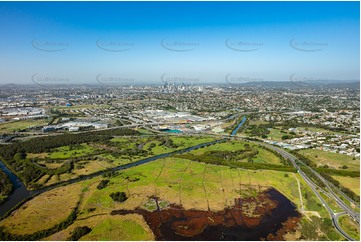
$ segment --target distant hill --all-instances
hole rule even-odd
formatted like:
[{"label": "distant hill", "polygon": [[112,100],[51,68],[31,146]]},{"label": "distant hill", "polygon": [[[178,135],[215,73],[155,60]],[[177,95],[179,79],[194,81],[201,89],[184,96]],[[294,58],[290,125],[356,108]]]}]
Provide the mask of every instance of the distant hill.
[{"label": "distant hill", "polygon": [[288,81],[264,81],[260,82],[249,82],[238,85],[240,86],[253,87],[274,88],[296,89],[299,88],[342,88],[359,89],[360,87],[360,82],[358,81],[306,81],[302,82],[300,81],[296,82]]}]

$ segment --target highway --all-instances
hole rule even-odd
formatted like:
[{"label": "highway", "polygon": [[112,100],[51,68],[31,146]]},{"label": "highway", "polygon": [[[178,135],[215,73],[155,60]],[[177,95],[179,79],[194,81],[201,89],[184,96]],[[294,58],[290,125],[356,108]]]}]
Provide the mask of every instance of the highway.
[{"label": "highway", "polygon": [[300,162],[296,157],[282,149],[266,143],[254,141],[253,142],[258,144],[269,148],[275,151],[291,162],[293,166],[297,169],[300,175],[312,190],[322,203],[329,213],[331,217],[333,224],[339,233],[349,240],[355,240],[347,234],[340,226],[338,222],[338,217],[346,213],[353,218],[359,223],[359,214],[354,211],[345,204],[332,190],[327,183],[329,183],[323,177],[313,170],[312,171],[323,181],[330,192],[331,196],[336,202],[344,211],[340,213],[334,213],[334,212],[320,194],[318,190],[318,186],[303,172],[297,164],[296,161]]}]

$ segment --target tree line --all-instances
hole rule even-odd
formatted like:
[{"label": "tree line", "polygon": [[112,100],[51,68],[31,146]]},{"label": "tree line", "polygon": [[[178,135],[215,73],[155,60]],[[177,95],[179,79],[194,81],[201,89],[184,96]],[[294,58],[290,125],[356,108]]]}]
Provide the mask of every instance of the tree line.
[{"label": "tree line", "polygon": [[[316,167],[316,165],[313,161],[301,154],[295,151],[290,152],[295,155],[298,159],[308,166],[311,167],[330,183],[337,187],[344,193],[351,198],[356,201],[360,201],[360,197],[356,194],[350,189],[344,186],[338,181],[331,176],[331,175],[342,176],[355,177],[359,177],[360,175],[359,171],[355,171],[341,170],[334,169],[322,167]],[[325,188],[325,184],[309,169],[308,169],[303,165],[299,163],[302,170],[303,171],[319,186]]]},{"label": "tree line", "polygon": [[0,169],[0,206],[6,200],[7,196],[9,196],[13,189],[13,187],[12,183],[7,175]]}]

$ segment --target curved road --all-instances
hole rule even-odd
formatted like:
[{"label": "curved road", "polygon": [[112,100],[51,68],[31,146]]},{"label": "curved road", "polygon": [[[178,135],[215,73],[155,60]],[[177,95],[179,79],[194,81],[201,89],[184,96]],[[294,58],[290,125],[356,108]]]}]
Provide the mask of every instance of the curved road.
[{"label": "curved road", "polygon": [[[280,154],[285,158],[289,160],[292,164],[298,171],[298,172],[304,180],[312,190],[322,203],[329,213],[331,217],[334,226],[343,236],[349,240],[355,240],[347,234],[340,226],[338,223],[338,217],[343,214],[346,213],[359,222],[359,215],[347,206],[339,197],[334,194],[332,190],[330,191],[333,199],[337,202],[337,204],[345,211],[341,213],[334,213],[330,207],[327,203],[322,197],[317,190],[317,185],[312,181],[308,177],[300,168],[297,164],[298,159],[294,156],[282,149],[268,144],[255,141],[252,141],[262,146],[265,146],[275,151]],[[313,171],[322,181],[326,180],[315,171]],[[329,187],[326,183],[327,188]]]}]

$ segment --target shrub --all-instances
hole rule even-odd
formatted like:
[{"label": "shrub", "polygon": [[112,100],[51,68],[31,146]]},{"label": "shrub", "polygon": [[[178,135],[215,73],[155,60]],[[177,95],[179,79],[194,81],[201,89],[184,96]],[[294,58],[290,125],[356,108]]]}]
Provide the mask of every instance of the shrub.
[{"label": "shrub", "polygon": [[72,241],[76,241],[80,239],[83,236],[91,232],[91,228],[87,227],[88,226],[84,226],[82,227],[76,227],[73,231],[69,239],[68,237],[68,240]]},{"label": "shrub", "polygon": [[104,188],[108,185],[109,181],[110,180],[101,180],[97,186],[97,190],[98,188],[99,190]]},{"label": "shrub", "polygon": [[114,192],[116,193],[111,193],[110,196],[114,201],[119,202],[123,202],[127,200],[129,198],[127,197],[125,192]]}]

